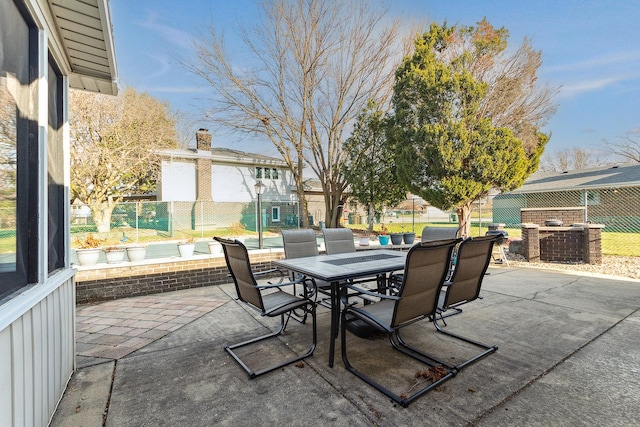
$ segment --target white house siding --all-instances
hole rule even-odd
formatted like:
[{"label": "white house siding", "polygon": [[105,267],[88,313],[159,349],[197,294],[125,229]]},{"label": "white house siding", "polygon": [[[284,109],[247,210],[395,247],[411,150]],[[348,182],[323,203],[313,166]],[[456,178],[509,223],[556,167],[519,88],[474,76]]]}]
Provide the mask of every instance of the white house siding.
[{"label": "white house siding", "polygon": [[[214,201],[225,202],[241,202],[248,203],[256,199],[255,192],[255,179],[252,173],[252,168],[246,165],[233,166],[229,165],[212,165],[212,196]],[[266,179],[262,181],[267,186]]]},{"label": "white house siding", "polygon": [[189,162],[173,160],[162,161],[162,181],[159,187],[159,199],[163,201],[192,201],[196,200],[196,173],[196,162]]},{"label": "white house siding", "polygon": [[72,271],[66,271],[59,274],[45,285],[38,285],[22,295],[4,304],[2,308],[3,314],[0,321],[0,425],[21,426],[47,426],[75,368],[75,285]]}]

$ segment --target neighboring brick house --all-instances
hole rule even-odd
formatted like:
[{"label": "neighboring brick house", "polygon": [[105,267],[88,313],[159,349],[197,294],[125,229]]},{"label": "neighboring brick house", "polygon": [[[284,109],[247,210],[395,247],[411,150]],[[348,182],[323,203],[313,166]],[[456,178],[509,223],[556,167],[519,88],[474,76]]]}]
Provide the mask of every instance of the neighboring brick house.
[{"label": "neighboring brick house", "polygon": [[534,173],[522,186],[516,190],[498,195],[493,199],[493,222],[515,225],[529,221],[521,218],[521,208],[546,208],[583,207],[583,216],[580,222],[588,222],[605,224],[607,228],[618,227],[640,226],[640,165],[624,165],[602,168],[561,172]]},{"label": "neighboring brick house", "polygon": [[286,163],[282,159],[220,147],[211,147],[211,134],[205,129],[200,129],[196,134],[196,149],[168,150],[161,151],[163,158],[157,188],[157,201],[173,202],[174,218],[189,217],[192,223],[211,229],[228,227],[237,222],[241,222],[245,227],[252,228],[255,222],[257,194],[254,187],[259,180],[265,187],[262,197],[263,222],[266,227],[290,226],[296,223],[292,218],[298,211],[294,181]]}]

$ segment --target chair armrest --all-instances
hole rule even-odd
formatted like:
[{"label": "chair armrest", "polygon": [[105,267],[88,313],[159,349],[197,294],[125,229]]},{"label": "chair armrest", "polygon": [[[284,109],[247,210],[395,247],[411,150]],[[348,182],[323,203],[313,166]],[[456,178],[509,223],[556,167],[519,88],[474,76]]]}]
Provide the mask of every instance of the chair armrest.
[{"label": "chair armrest", "polygon": [[373,292],[373,291],[357,287],[352,285],[348,285],[347,287],[353,290],[362,294],[364,294],[376,297],[383,299],[398,300],[400,299],[400,297],[392,295],[383,294],[379,292]]},{"label": "chair armrest", "polygon": [[291,286],[304,283],[305,282],[311,280],[305,277],[297,280],[292,281],[288,282],[280,282],[275,284],[271,283],[269,283],[265,285],[258,285],[257,288],[260,289],[278,288],[286,286]]},{"label": "chair armrest", "polygon": [[[283,271],[279,269],[270,269],[270,270],[255,272],[253,273],[254,277],[258,277],[263,275],[270,274],[276,272],[280,275],[278,284],[282,283],[284,279],[285,275]],[[273,284],[270,280],[266,283]]]}]

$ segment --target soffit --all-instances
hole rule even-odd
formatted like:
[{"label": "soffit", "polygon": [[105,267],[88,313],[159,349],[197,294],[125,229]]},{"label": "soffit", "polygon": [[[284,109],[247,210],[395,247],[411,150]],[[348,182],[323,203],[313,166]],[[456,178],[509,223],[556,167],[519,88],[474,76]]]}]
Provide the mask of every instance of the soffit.
[{"label": "soffit", "polygon": [[55,22],[56,29],[71,71],[69,75],[69,84],[73,88],[108,94],[117,94],[117,86],[116,81],[117,75],[112,30],[107,0],[47,0]]}]

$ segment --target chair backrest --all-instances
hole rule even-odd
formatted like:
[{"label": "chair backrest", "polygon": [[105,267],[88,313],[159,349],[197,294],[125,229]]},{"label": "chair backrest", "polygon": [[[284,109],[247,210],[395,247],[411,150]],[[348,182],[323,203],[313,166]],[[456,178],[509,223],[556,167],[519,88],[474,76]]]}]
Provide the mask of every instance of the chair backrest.
[{"label": "chair backrest", "polygon": [[395,327],[429,315],[435,315],[440,291],[446,278],[453,249],[462,239],[450,239],[433,242],[420,243],[412,247],[407,254],[402,283],[399,290],[391,326]]},{"label": "chair backrest", "polygon": [[217,237],[213,238],[222,245],[224,251],[226,263],[235,285],[238,299],[254,306],[261,311],[264,312],[263,300],[252,271],[247,250],[243,243],[237,240],[230,240]]},{"label": "chair backrest", "polygon": [[326,254],[330,255],[342,253],[347,253],[356,251],[353,233],[351,229],[347,228],[325,228],[323,231]]},{"label": "chair backrest", "polygon": [[465,239],[458,248],[455,270],[450,280],[453,284],[447,287],[447,291],[444,302],[444,308],[454,304],[473,301],[479,296],[482,281],[490,262],[494,242],[498,236],[492,235]]},{"label": "chair backrest", "polygon": [[286,230],[281,230],[284,245],[285,257],[289,259],[296,258],[315,256],[319,254],[315,232],[310,229],[306,229]]},{"label": "chair backrest", "polygon": [[435,241],[449,239],[456,239],[459,229],[460,228],[450,227],[441,227],[425,226],[422,231],[421,240],[423,242]]}]

